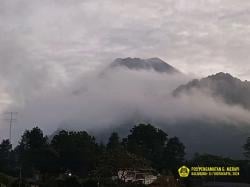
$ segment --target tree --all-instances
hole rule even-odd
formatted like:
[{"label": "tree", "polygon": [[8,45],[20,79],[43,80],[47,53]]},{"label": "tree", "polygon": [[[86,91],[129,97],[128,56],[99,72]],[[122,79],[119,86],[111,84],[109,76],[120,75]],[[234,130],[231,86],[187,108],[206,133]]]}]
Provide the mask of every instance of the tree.
[{"label": "tree", "polygon": [[123,142],[126,146],[128,151],[137,155],[151,161],[156,168],[159,168],[162,164],[162,158],[163,152],[167,142],[167,136],[168,136],[165,132],[160,129],[158,129],[149,124],[145,125],[146,124],[138,124],[140,125],[136,126],[130,131],[131,133]]},{"label": "tree", "polygon": [[134,154],[127,151],[120,141],[119,135],[117,133],[113,132],[110,137],[106,147],[107,147],[105,152],[104,150],[100,155],[98,161],[97,167],[95,171],[95,176],[98,176],[98,180],[102,178],[109,177],[116,175],[120,169],[125,168],[138,169],[151,167],[148,161],[144,158]]},{"label": "tree", "polygon": [[3,140],[1,144],[0,145],[0,160],[4,160],[8,158],[12,148],[12,145],[11,145],[9,140],[7,139],[8,140]]},{"label": "tree", "polygon": [[95,164],[97,152],[98,151],[97,146],[95,142],[95,138],[91,136],[86,132],[84,131],[77,132],[69,131],[71,132],[64,131],[60,131],[59,134],[54,136],[52,140],[51,145],[58,153],[60,158],[59,157],[59,162],[62,169],[65,171],[69,170],[79,175],[84,176],[88,173],[89,170],[93,169]]},{"label": "tree", "polygon": [[22,167],[23,173],[27,175],[32,175],[33,171],[37,170],[43,173],[50,172],[56,170],[56,160],[57,156],[55,151],[49,147],[46,136],[44,136],[42,130],[37,127],[36,127],[31,130],[26,130],[22,136],[21,140],[15,150],[16,154],[19,155],[19,159],[20,167]]},{"label": "tree", "polygon": [[110,151],[119,151],[121,148],[121,144],[120,139],[118,133],[114,132],[111,134],[111,135],[107,144],[107,150]]},{"label": "tree", "polygon": [[128,152],[124,149],[121,149],[120,152],[107,152],[101,155],[98,160],[97,167],[95,172],[95,176],[97,176],[101,178],[109,177],[117,175],[118,171],[121,169],[131,168],[132,169],[146,169],[150,168],[150,163],[144,158],[138,156],[134,154]]},{"label": "tree", "polygon": [[19,146],[23,151],[30,150],[34,150],[39,149],[47,145],[47,137],[44,137],[43,133],[41,129],[37,127],[35,127],[31,130],[26,130],[22,136],[20,143],[19,141]]},{"label": "tree", "polygon": [[0,145],[0,171],[5,172],[6,172],[10,169],[11,159],[11,153],[12,145],[11,145],[9,140],[3,140],[1,144]]},{"label": "tree", "polygon": [[174,138],[170,138],[165,148],[164,153],[163,159],[165,163],[164,166],[165,168],[170,170],[174,172],[175,171],[177,171],[177,167],[178,168],[182,165],[184,161],[185,151],[185,146],[181,143],[177,137],[172,137]]},{"label": "tree", "polygon": [[244,155],[245,157],[250,158],[250,137],[248,137],[245,144],[243,146],[244,152],[245,150]]}]

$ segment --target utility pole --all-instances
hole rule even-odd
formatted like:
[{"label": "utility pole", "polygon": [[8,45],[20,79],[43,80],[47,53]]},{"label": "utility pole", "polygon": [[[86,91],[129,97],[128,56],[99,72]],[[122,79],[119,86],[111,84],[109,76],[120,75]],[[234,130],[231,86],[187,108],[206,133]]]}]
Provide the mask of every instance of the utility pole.
[{"label": "utility pole", "polygon": [[10,117],[5,120],[9,121],[9,140],[11,144],[12,134],[12,128],[13,124],[17,119],[16,120],[16,115],[19,113],[16,112],[7,112],[4,114],[9,115],[9,116]]}]

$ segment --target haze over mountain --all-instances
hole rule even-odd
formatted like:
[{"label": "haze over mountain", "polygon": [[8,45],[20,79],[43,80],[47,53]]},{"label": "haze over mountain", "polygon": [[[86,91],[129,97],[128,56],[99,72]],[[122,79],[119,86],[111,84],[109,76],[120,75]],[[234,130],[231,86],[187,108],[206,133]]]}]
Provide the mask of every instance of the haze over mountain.
[{"label": "haze over mountain", "polygon": [[[154,114],[146,114],[141,111],[137,111],[137,115],[125,122],[115,128],[118,132],[129,133],[125,130],[132,125],[135,121],[139,122],[141,118],[145,122],[152,122],[169,132],[178,136],[184,141],[188,149],[193,151],[187,153],[202,152],[229,155],[235,157],[239,157],[241,154],[241,146],[244,142],[250,131],[249,126],[250,125],[249,121],[245,120],[245,114],[249,113],[244,110],[242,107],[249,109],[250,93],[250,85],[248,81],[242,81],[227,73],[217,73],[217,74],[209,76],[200,80],[196,79],[185,84],[177,86],[172,92],[175,97],[172,98],[167,95],[161,99],[163,103],[167,102],[170,106],[165,109],[166,114],[165,118],[162,116],[155,117]],[[131,70],[153,70],[159,72],[153,68],[155,61],[150,61],[150,67],[144,65],[147,60],[127,58],[115,60],[111,65],[111,67],[118,67],[123,66]],[[179,115],[171,116],[172,110],[179,110]],[[168,64],[170,68],[181,74],[179,70]],[[105,133],[100,134],[105,137]],[[238,114],[234,111],[238,110]],[[242,113],[239,110],[245,111]],[[213,133],[218,133],[218,136]],[[194,113],[193,116],[189,114]],[[155,90],[156,92],[160,90]]]},{"label": "haze over mountain", "polygon": [[[164,130],[171,136],[178,136],[184,143],[187,149],[186,151],[190,157],[195,152],[217,154],[228,156],[239,157],[242,155],[241,146],[250,133],[249,124],[250,118],[249,111],[244,108],[240,105],[229,105],[224,98],[226,91],[222,92],[220,84],[225,84],[228,91],[236,89],[240,90],[242,82],[226,74],[218,74],[205,79],[209,79],[204,85],[217,85],[218,89],[216,93],[194,89],[190,92],[181,90],[179,85],[184,85],[195,77],[183,74],[173,66],[168,64],[157,58],[152,58],[144,60],[137,58],[116,59],[105,67],[101,66],[92,71],[85,73],[75,81],[71,82],[69,86],[59,87],[56,89],[51,89],[34,96],[29,95],[26,102],[21,105],[10,105],[11,109],[19,112],[18,119],[18,123],[23,125],[16,125],[13,134],[18,138],[25,129],[31,128],[36,124],[42,127],[46,134],[52,134],[58,129],[81,130],[85,130],[97,136],[98,140],[105,141],[112,131],[116,131],[125,136],[130,128],[139,123],[150,123]],[[163,71],[159,71],[158,67],[164,67]],[[210,90],[209,86],[205,86],[204,90]],[[174,91],[177,93],[178,97],[172,95]],[[7,126],[4,132],[8,132]]]},{"label": "haze over mountain", "polygon": [[196,79],[184,85],[179,86],[174,92],[174,95],[177,96],[183,94],[192,94],[192,92],[196,92],[199,91],[204,93],[205,94],[209,94],[216,98],[219,98],[224,100],[227,104],[234,105],[238,105],[242,106],[247,109],[250,109],[250,82],[248,81],[241,81],[240,79],[236,78],[229,74],[220,72],[220,73],[213,75],[207,77],[200,80]]},{"label": "haze over mountain", "polygon": [[118,58],[111,63],[110,66],[111,68],[124,67],[125,67],[131,70],[153,70],[160,73],[169,73],[173,74],[176,73],[180,73],[180,71],[165,62],[159,58],[151,58],[147,59],[133,58],[130,57],[126,58]]}]

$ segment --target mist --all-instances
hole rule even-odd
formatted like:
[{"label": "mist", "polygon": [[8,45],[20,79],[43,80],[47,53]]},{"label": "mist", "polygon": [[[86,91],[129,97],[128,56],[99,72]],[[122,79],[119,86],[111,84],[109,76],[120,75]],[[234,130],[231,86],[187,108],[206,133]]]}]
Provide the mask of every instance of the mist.
[{"label": "mist", "polygon": [[[18,120],[13,129],[14,142],[16,144],[25,129],[30,129],[35,126],[39,126],[43,130],[45,134],[50,135],[61,129],[72,130],[85,130],[92,134],[96,134],[99,141],[106,141],[107,136],[113,131],[118,131],[122,136],[126,135],[131,127],[139,123],[150,123],[166,131],[171,136],[179,136],[187,147],[187,152],[191,154],[197,151],[211,151],[218,154],[229,153],[234,156],[239,156],[241,147],[238,142],[243,143],[248,131],[244,131],[248,125],[250,120],[249,111],[239,106],[228,105],[218,98],[214,98],[210,95],[193,90],[192,94],[184,95],[177,97],[173,96],[173,92],[179,85],[184,84],[193,79],[192,76],[181,74],[170,75],[166,73],[158,73],[154,71],[147,71],[143,70],[137,71],[124,68],[117,68],[113,69],[105,66],[100,66],[99,68],[84,74],[77,80],[71,83],[67,86],[58,87],[44,91],[39,94],[27,95],[25,102],[10,104],[5,111],[18,111]],[[7,138],[8,130],[7,122],[5,126],[1,125],[1,137]],[[212,136],[213,138],[204,139],[204,130],[206,133],[207,137]],[[229,139],[236,133],[238,139]],[[208,144],[213,140],[218,140],[213,144]],[[225,144],[231,146],[231,148],[225,148]],[[234,148],[232,144],[237,144]],[[198,140],[199,144],[196,146]]]}]

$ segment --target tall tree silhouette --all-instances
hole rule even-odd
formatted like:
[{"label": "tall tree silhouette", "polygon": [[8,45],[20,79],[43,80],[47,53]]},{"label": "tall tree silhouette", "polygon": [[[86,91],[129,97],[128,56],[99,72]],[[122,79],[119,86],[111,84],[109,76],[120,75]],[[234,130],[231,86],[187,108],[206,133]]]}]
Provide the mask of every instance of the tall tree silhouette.
[{"label": "tall tree silhouette", "polygon": [[160,129],[158,129],[149,124],[145,125],[146,124],[138,124],[140,125],[134,127],[131,131],[131,135],[128,135],[127,139],[124,139],[124,142],[127,146],[128,151],[142,157],[146,158],[146,159],[151,161],[156,168],[159,168],[162,164],[162,156],[168,139],[167,136],[168,136],[165,132]]},{"label": "tall tree silhouette", "polygon": [[86,175],[88,171],[94,168],[95,163],[97,155],[97,145],[95,142],[95,138],[89,135],[87,132],[83,131],[77,132],[72,132],[62,131],[52,139],[51,145],[58,153],[60,157],[59,161],[62,169],[65,171],[69,170],[76,173],[81,176]]},{"label": "tall tree silhouette", "polygon": [[248,137],[245,144],[243,146],[244,152],[244,156],[248,158],[249,160],[250,158],[250,137]]},{"label": "tall tree silhouette", "polygon": [[164,152],[163,160],[164,162],[164,166],[165,168],[174,172],[177,171],[177,167],[178,168],[183,164],[185,153],[185,146],[181,143],[177,137],[174,137],[169,139],[165,149]]}]

